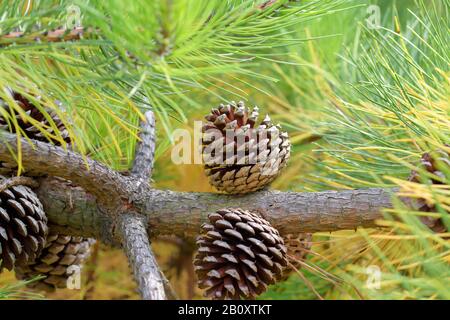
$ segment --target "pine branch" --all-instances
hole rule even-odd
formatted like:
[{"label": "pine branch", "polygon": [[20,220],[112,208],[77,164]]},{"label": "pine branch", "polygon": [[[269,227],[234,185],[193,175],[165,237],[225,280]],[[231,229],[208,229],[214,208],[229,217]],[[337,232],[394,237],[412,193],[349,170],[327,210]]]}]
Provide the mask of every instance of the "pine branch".
[{"label": "pine branch", "polygon": [[[134,276],[138,286],[141,297],[146,300],[166,300],[168,297],[175,298],[172,288],[159,267],[150,245],[146,228],[145,216],[129,211],[121,214],[119,219],[118,228],[121,234],[122,244],[132,268]],[[139,181],[138,183],[148,185],[151,176],[153,164],[155,145],[155,130],[154,115],[152,111],[148,111],[145,115],[146,120],[141,123],[140,141],[137,145],[133,167],[131,172],[131,176]]]},{"label": "pine branch", "polygon": [[[102,164],[71,151],[46,143],[19,138],[14,134],[10,134],[5,131],[0,133],[0,138],[1,142],[0,151],[8,162],[13,163],[16,161],[11,152],[15,152],[22,155],[22,162],[28,174],[38,173],[42,173],[67,179],[80,186],[96,197],[99,202],[110,208],[128,207],[127,199],[129,199],[132,193],[131,189],[131,179],[126,177]],[[120,213],[125,210],[119,210]]]},{"label": "pine branch", "polygon": [[[87,159],[91,169],[87,170],[81,155],[39,142],[35,142],[31,145],[22,138],[21,145],[22,161],[27,170],[37,171],[69,180],[46,178],[40,181],[40,186],[37,190],[46,209],[49,220],[55,227],[80,235],[100,238],[114,244],[119,244],[121,239],[113,231],[119,213],[130,211],[146,216],[153,236],[157,235],[172,234],[188,237],[195,236],[208,213],[221,208],[234,207],[258,211],[268,219],[281,232],[290,233],[332,231],[362,227],[375,227],[383,209],[392,207],[391,198],[396,189],[374,189],[318,192],[314,193],[263,191],[240,196],[208,193],[188,193],[153,189],[147,184],[143,184],[133,176],[125,177],[97,162]],[[0,146],[0,161],[14,161],[11,152],[17,152],[16,135],[5,133],[2,137],[3,142]]]},{"label": "pine branch", "polygon": [[146,120],[141,123],[141,129],[140,140],[137,145],[136,150],[135,157],[131,174],[136,177],[146,180],[150,179],[152,174],[153,164],[155,149],[155,119],[153,111],[147,111],[145,114],[145,118]]},{"label": "pine branch", "polygon": [[[295,234],[309,232],[328,232],[355,229],[359,227],[377,227],[377,219],[382,219],[382,210],[392,206],[391,198],[396,189],[376,189],[370,189],[306,193],[271,191],[262,191],[242,196],[208,193],[175,192],[166,190],[150,190],[145,193],[146,201],[141,204],[141,213],[147,217],[151,237],[171,235],[192,239],[197,236],[201,225],[207,221],[207,214],[219,209],[238,207],[247,210],[257,210],[283,234]],[[80,188],[54,178],[47,178],[40,181],[40,186],[37,190],[53,228],[59,231],[64,231],[72,234],[99,238],[110,244],[119,245],[121,239],[111,232],[115,217],[108,214],[106,209],[97,203],[95,198]]]},{"label": "pine branch", "polygon": [[134,214],[124,213],[121,216],[118,226],[121,232],[123,244],[122,244],[132,269],[142,299],[147,300],[166,300],[164,285],[165,281],[151,249],[147,234],[145,223],[142,218]]},{"label": "pine branch", "polygon": [[26,33],[20,31],[16,32],[11,32],[4,35],[0,35],[0,47],[6,47],[15,44],[19,44],[23,45],[25,44],[42,43],[59,42],[74,41],[82,39],[84,37],[89,37],[94,31],[90,28],[87,29],[83,27],[76,27],[72,29],[67,29],[63,28],[47,31],[41,31]]}]

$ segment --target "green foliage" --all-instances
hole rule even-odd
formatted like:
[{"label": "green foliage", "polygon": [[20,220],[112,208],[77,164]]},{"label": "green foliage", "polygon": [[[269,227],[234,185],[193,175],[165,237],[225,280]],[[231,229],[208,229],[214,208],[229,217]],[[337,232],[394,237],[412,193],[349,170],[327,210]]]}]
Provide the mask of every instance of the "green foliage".
[{"label": "green foliage", "polygon": [[27,281],[19,281],[13,284],[0,287],[0,300],[11,299],[40,299],[45,298],[40,294],[26,291],[24,289],[26,285],[38,280],[39,278],[38,276],[38,278]]},{"label": "green foliage", "polygon": [[[411,10],[411,19],[405,31],[401,30],[399,25],[395,23],[394,30],[387,27],[374,30],[364,30],[359,51],[356,57],[350,57],[348,61],[356,70],[356,79],[350,84],[353,88],[352,95],[344,92],[339,96],[340,102],[337,108],[329,108],[329,120],[320,125],[334,129],[325,138],[326,143],[320,151],[329,155],[331,160],[323,165],[336,172],[335,181],[341,184],[356,187],[384,185],[386,176],[406,177],[412,169],[404,163],[416,163],[421,154],[427,150],[439,148],[450,141],[449,122],[450,108],[448,104],[449,89],[448,82],[448,73],[450,48],[446,31],[450,20],[441,14],[443,9],[448,15],[448,10],[435,7],[427,8],[420,2],[418,15]],[[447,26],[443,25],[446,20]]]},{"label": "green foliage", "polygon": [[257,73],[250,67],[272,58],[279,47],[297,44],[300,40],[287,36],[289,27],[326,14],[342,1],[311,1],[304,3],[281,1],[266,7],[260,7],[263,1],[193,1],[84,1],[69,2],[56,1],[26,1],[4,2],[1,8],[2,18],[1,30],[3,34],[13,31],[22,31],[26,34],[64,26],[68,18],[67,8],[72,4],[80,6],[80,21],[85,28],[85,39],[81,41],[60,43],[33,42],[16,39],[14,45],[2,38],[2,65],[4,72],[0,85],[11,87],[15,90],[26,95],[30,85],[23,86],[24,79],[36,85],[32,93],[43,97],[47,108],[54,109],[51,102],[58,99],[67,106],[68,112],[60,115],[66,124],[74,123],[70,132],[79,151],[89,154],[117,168],[127,167],[134,147],[136,127],[142,111],[151,107],[158,115],[160,124],[166,133],[165,138],[170,140],[173,121],[185,121],[191,109],[203,107],[202,100],[197,97],[206,94],[220,100],[224,92],[239,97],[245,96],[242,86],[255,87],[249,82],[242,82],[243,75],[274,82],[273,77]]}]

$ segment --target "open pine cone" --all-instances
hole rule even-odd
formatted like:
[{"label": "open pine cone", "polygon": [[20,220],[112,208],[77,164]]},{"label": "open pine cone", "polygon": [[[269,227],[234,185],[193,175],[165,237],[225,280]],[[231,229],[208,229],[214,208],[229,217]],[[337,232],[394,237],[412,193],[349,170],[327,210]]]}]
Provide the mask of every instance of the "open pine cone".
[{"label": "open pine cone", "polygon": [[91,239],[87,239],[80,237],[68,236],[57,234],[52,234],[47,237],[47,242],[41,254],[33,263],[26,265],[22,265],[15,268],[16,277],[21,280],[28,280],[38,276],[45,276],[45,278],[30,283],[28,286],[40,290],[51,291],[57,288],[67,288],[67,281],[73,271],[70,267],[75,266],[81,268],[82,265],[90,255],[90,247],[96,241]]},{"label": "open pine cone", "polygon": [[227,299],[254,298],[265,291],[268,285],[272,284],[280,279],[287,264],[286,249],[282,238],[277,230],[271,226],[269,222],[254,213],[238,209],[223,209],[209,215],[210,224],[203,224],[202,233],[197,239],[198,251],[194,261],[195,268],[199,281],[199,288],[206,289],[205,296],[215,299]]},{"label": "open pine cone", "polygon": [[[44,242],[40,244],[40,249],[37,255],[32,256],[33,259],[29,259],[27,263],[20,263],[15,266],[16,276],[20,279],[30,279],[38,275],[45,275],[45,278],[32,283],[28,286],[49,290],[56,288],[65,288],[67,279],[70,275],[70,271],[69,267],[75,265],[80,266],[89,254],[89,247],[95,240],[89,239],[55,234],[51,234]],[[61,140],[56,138],[59,137],[70,145],[71,140],[66,126],[54,111],[49,111],[48,115],[50,119],[43,114],[35,104],[31,101],[22,95],[7,89],[11,96],[23,111],[37,122],[44,128],[49,135],[45,135],[33,123],[25,121],[18,111],[7,105],[5,101],[0,100],[0,106],[10,116],[5,118],[0,112],[0,130],[6,130],[15,133],[18,127],[27,134],[28,138],[43,142],[50,142],[57,146],[61,146]],[[16,164],[4,163],[0,162],[0,173],[12,175],[17,168]],[[17,126],[12,125],[11,120],[13,116],[17,122]],[[55,102],[62,108],[60,102]],[[35,98],[39,101],[39,96]],[[7,265],[11,268],[11,263]]]},{"label": "open pine cone", "polygon": [[[53,123],[53,127],[49,120],[32,102],[22,95],[16,92],[11,92],[11,90],[7,89],[13,99],[23,111],[37,122],[41,124],[39,125],[46,130],[49,135],[47,138],[34,124],[23,119],[19,112],[11,107],[4,101],[0,98],[0,108],[5,109],[2,111],[10,116],[5,116],[0,112],[0,130],[4,130],[16,133],[17,128],[20,128],[31,139],[43,142],[51,142],[56,145],[61,145],[60,140],[56,139],[57,134],[56,133],[55,128],[57,128],[57,132],[66,143],[70,143],[71,142],[69,134],[64,124],[58,116],[55,111],[49,111],[48,115],[49,115]],[[17,165],[14,163],[6,163],[0,161],[0,174],[9,175],[17,170]],[[11,117],[14,117],[17,122],[17,126],[13,124]],[[60,102],[56,101],[56,103],[62,107]],[[39,96],[35,98],[39,101]]]},{"label": "open pine cone", "polygon": [[[444,172],[439,170],[437,166],[437,162],[444,166],[448,166],[448,170],[450,171],[450,154],[442,150],[438,150],[430,153],[424,153],[421,158],[421,167],[430,173],[450,183],[450,177],[447,177]],[[441,218],[437,218],[425,216],[420,218],[423,223],[435,232],[439,233],[448,231]],[[434,205],[430,205],[423,199],[419,199],[417,202],[420,211],[427,212],[438,212]],[[410,175],[409,180],[417,183],[421,183],[420,175],[417,171],[413,170]],[[431,183],[440,185],[443,184],[441,181],[435,179],[431,179]]]},{"label": "open pine cone", "polygon": [[273,125],[268,115],[258,126],[256,123],[258,119],[258,110],[256,106],[251,113],[243,102],[233,103],[226,105],[220,105],[218,109],[212,109],[211,113],[204,118],[208,121],[203,126],[202,153],[205,164],[205,172],[211,184],[218,190],[233,194],[253,192],[263,188],[274,180],[285,166],[290,155],[290,145],[288,134],[280,130],[280,126]]},{"label": "open pine cone", "polygon": [[[48,233],[47,218],[45,214],[41,203],[34,192],[30,188],[25,186],[17,185],[4,190],[0,192],[0,273],[4,267],[11,271],[15,266],[24,265],[33,261],[41,252],[45,244],[45,239]],[[5,181],[0,175],[0,182]]]},{"label": "open pine cone", "polygon": [[[52,136],[56,137],[58,133],[66,143],[70,143],[70,139],[69,134],[63,122],[53,110],[49,111],[48,114],[53,122],[53,127],[50,121],[32,102],[22,95],[16,92],[11,92],[12,98],[24,112],[45,128],[50,137],[48,138],[32,123],[25,121],[18,112],[9,106],[8,106],[6,102],[0,99],[0,105],[6,112],[10,114],[10,117],[15,117],[19,127],[25,132],[30,139],[46,142],[50,141],[60,146],[59,140],[53,139]],[[0,129],[9,130],[14,133],[16,132],[16,127],[11,124],[11,119],[4,117],[0,113]],[[60,101],[55,101],[58,105],[62,107]],[[39,96],[35,98],[39,101]],[[57,132],[55,130],[57,128]]]}]

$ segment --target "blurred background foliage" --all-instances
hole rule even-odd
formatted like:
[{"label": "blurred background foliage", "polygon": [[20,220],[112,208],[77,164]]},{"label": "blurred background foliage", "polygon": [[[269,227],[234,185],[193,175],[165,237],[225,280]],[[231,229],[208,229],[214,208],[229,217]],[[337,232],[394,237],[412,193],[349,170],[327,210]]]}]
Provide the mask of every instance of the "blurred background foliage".
[{"label": "blurred background foliage", "polygon": [[[68,4],[80,6],[82,23],[95,31],[78,42],[49,44],[17,40],[16,45],[4,45],[6,40],[0,36],[0,86],[9,86],[20,92],[42,95],[45,101],[61,100],[67,108],[60,116],[71,128],[77,150],[121,170],[128,169],[133,154],[138,121],[144,111],[151,106],[157,114],[158,144],[153,183],[155,187],[183,191],[212,191],[200,165],[174,165],[171,161],[172,131],[177,128],[193,129],[193,120],[199,120],[213,107],[224,101],[241,100],[257,105],[288,130],[293,144],[293,152],[288,169],[271,185],[274,189],[304,191],[377,187],[399,187],[403,194],[414,198],[425,197],[428,204],[434,205],[449,230],[450,192],[448,169],[443,168],[446,177],[438,187],[429,183],[430,174],[417,167],[422,153],[437,149],[449,151],[450,133],[449,55],[450,1],[377,0],[255,1],[240,0],[88,1],[2,1],[0,35],[13,31],[33,32],[62,26]],[[418,217],[425,214],[404,207],[401,201],[395,201],[395,207],[387,211],[379,229],[364,229],[314,235],[312,249],[299,274],[293,274],[287,281],[274,285],[260,298],[273,299],[450,299],[450,233],[435,234],[421,223]],[[126,261],[120,250],[112,249],[101,244],[97,246],[83,273],[84,287],[79,291],[62,290],[46,295],[47,298],[96,299],[138,298]],[[182,298],[201,298],[192,275],[192,244],[174,239],[160,239],[153,244],[161,264],[170,273],[172,282]],[[0,275],[0,297],[16,298],[23,293],[11,272]],[[369,288],[370,270],[379,270],[381,277],[380,289]],[[372,28],[370,19],[375,7],[380,13],[380,26]],[[407,181],[414,168],[423,178],[423,184]],[[34,292],[30,298],[40,298]]]}]

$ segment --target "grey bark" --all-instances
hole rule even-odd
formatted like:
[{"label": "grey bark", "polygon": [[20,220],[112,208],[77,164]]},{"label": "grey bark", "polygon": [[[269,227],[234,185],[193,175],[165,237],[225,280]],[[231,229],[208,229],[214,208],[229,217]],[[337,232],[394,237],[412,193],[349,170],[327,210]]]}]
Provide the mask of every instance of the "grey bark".
[{"label": "grey bark", "polygon": [[119,226],[122,238],[122,244],[133,271],[134,276],[142,299],[147,300],[167,300],[164,286],[165,282],[163,278],[149,243],[145,223],[143,219],[137,215],[125,213],[121,215]]},{"label": "grey bark", "polygon": [[133,166],[131,174],[135,177],[147,180],[151,178],[153,166],[155,147],[155,141],[156,137],[155,130],[155,119],[153,111],[147,111],[145,114],[145,121],[142,121],[140,127],[141,127],[140,138],[137,144]]},{"label": "grey bark", "polygon": [[[136,212],[128,211],[120,215],[118,226],[121,238],[123,248],[127,256],[129,262],[142,299],[147,300],[165,300],[169,297],[174,298],[174,294],[170,284],[160,269],[158,265],[157,261],[151,248],[147,231],[146,217]],[[136,148],[134,161],[131,173],[132,177],[136,178],[138,185],[148,185],[151,177],[154,158],[155,144],[155,128],[154,115],[152,111],[145,112],[145,121],[141,121],[141,130]]]},{"label": "grey bark", "polygon": [[[363,227],[376,227],[376,220],[382,218],[382,209],[392,207],[391,196],[395,193],[396,189],[374,189],[305,193],[270,191],[262,191],[242,196],[207,193],[192,193],[150,189],[145,194],[146,201],[140,208],[140,213],[146,216],[151,237],[174,235],[192,239],[198,234],[201,224],[207,221],[207,214],[221,208],[237,207],[261,212],[274,226],[284,233],[324,232]],[[56,229],[69,231],[74,234],[101,238],[112,244],[118,243],[107,226],[113,223],[113,217],[106,212],[105,208],[98,204],[95,198],[80,188],[58,179],[47,178],[40,181],[40,186],[37,190],[49,218]]]},{"label": "grey bark", "polygon": [[[50,176],[60,177],[71,181],[96,197],[97,201],[107,208],[111,210],[128,206],[128,200],[136,190],[137,186],[130,177],[126,177],[102,164],[69,150],[46,143],[37,141],[31,141],[1,130],[0,135],[0,161],[4,161],[14,163],[15,159],[14,155],[21,152],[22,156],[22,163],[28,175],[36,174],[40,175],[44,173]],[[18,144],[18,139],[20,139],[21,147],[19,151]],[[127,210],[119,210],[119,212],[123,212]]]}]

